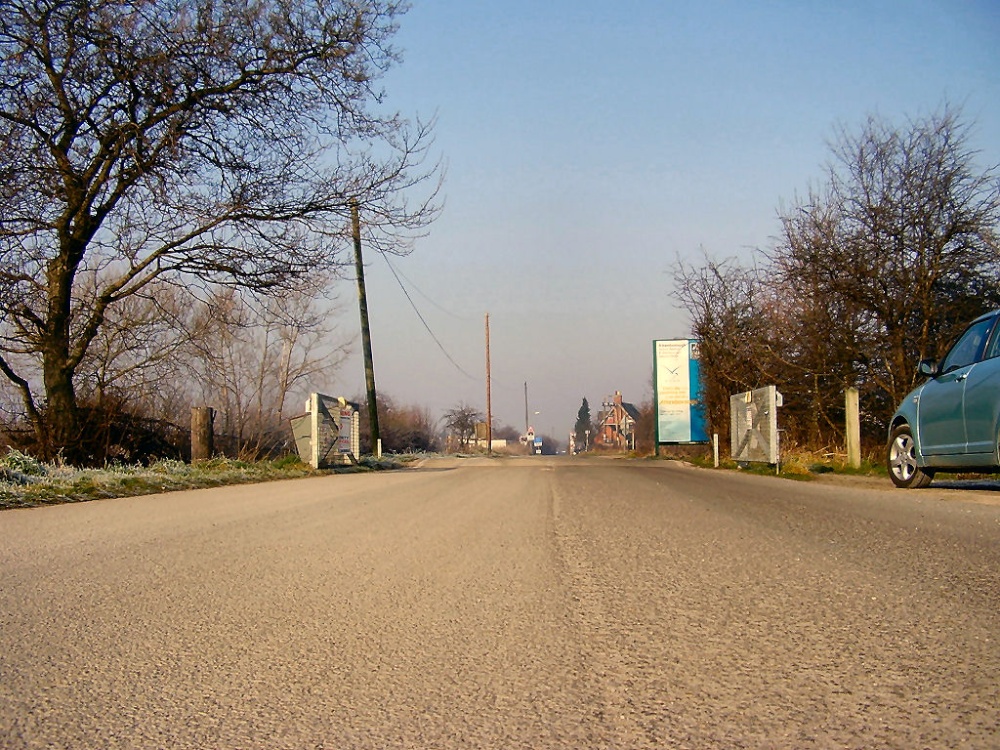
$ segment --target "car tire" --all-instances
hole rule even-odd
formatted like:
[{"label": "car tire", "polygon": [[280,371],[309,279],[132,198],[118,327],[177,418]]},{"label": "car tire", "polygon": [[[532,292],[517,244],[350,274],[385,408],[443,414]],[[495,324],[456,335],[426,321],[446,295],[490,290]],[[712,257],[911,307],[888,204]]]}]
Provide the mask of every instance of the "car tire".
[{"label": "car tire", "polygon": [[909,425],[904,423],[895,428],[891,434],[887,451],[887,466],[889,475],[892,481],[897,487],[909,489],[923,488],[930,484],[934,474],[933,470],[922,468],[918,465],[915,452],[915,442]]}]

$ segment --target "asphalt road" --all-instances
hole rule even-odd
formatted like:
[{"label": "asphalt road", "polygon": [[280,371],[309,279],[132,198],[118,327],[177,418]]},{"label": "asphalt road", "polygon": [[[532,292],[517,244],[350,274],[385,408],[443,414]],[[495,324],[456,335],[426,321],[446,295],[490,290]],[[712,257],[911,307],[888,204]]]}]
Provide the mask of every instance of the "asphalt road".
[{"label": "asphalt road", "polygon": [[851,484],[804,483],[691,468],[668,462],[526,458],[439,460],[405,472],[327,477],[0,513],[0,748],[1000,748],[1000,493],[958,489],[890,490]]}]

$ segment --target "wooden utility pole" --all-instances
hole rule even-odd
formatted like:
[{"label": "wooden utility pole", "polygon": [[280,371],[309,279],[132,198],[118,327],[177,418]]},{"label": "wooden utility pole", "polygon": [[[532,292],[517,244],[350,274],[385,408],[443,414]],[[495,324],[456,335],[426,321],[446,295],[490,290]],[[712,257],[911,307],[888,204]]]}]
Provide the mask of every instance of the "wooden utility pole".
[{"label": "wooden utility pole", "polygon": [[377,456],[380,451],[380,439],[377,404],[377,399],[372,350],[363,266],[359,209],[357,201],[352,201],[351,206],[352,232],[355,254],[356,276],[357,280],[366,386],[371,439],[371,452]]},{"label": "wooden utility pole", "polygon": [[211,459],[214,452],[214,431],[213,427],[215,414],[215,410],[209,407],[192,407],[191,414],[191,457],[192,463],[203,460]]},{"label": "wooden utility pole", "polygon": [[491,375],[490,352],[489,312],[485,314],[485,338],[486,360],[486,421],[487,451],[488,455],[492,453],[492,425],[491,402]]},{"label": "wooden utility pole", "polygon": [[525,435],[527,435],[529,426],[528,396],[528,386],[526,380],[524,383],[524,396],[525,418]]}]

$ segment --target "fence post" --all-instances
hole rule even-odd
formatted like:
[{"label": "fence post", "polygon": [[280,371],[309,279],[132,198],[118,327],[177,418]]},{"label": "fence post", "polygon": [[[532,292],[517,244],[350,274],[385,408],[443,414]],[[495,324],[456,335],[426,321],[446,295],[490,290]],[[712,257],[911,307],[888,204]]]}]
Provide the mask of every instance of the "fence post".
[{"label": "fence post", "polygon": [[846,390],[845,395],[846,417],[846,435],[848,463],[851,468],[859,469],[861,465],[860,424],[859,390],[852,387]]},{"label": "fence post", "polygon": [[214,435],[213,426],[215,414],[215,410],[210,407],[192,407],[191,418],[191,462],[210,459],[214,452]]}]

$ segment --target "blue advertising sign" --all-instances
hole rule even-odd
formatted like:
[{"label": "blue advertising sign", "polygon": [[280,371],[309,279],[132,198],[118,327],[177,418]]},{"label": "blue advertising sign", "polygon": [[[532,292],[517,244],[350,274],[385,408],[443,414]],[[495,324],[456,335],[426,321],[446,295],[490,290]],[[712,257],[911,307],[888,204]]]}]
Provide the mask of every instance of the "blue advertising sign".
[{"label": "blue advertising sign", "polygon": [[656,443],[701,443],[708,442],[704,405],[701,396],[699,344],[697,340],[684,339],[680,340],[654,340],[654,381],[656,408]]}]

